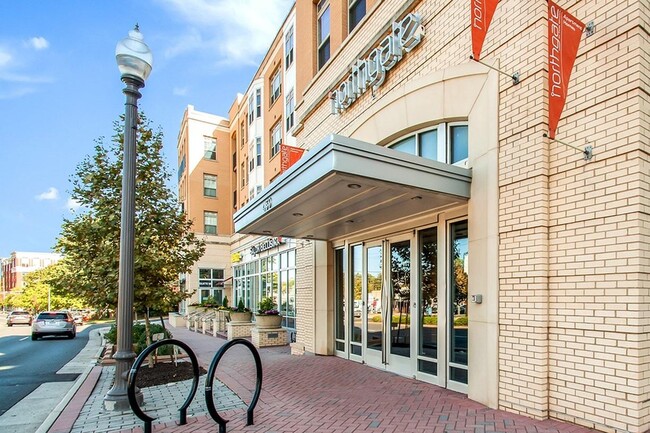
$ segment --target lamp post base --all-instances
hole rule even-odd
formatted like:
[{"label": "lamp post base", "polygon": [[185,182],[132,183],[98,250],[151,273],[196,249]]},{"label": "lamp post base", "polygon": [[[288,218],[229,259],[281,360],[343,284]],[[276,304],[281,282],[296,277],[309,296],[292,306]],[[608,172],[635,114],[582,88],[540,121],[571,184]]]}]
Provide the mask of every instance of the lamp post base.
[{"label": "lamp post base", "polygon": [[[115,412],[129,412],[132,410],[129,401],[127,393],[122,394],[112,393],[111,390],[105,395],[103,402],[103,406],[105,410]],[[144,400],[142,392],[137,388],[135,396],[139,406],[142,406]]]}]

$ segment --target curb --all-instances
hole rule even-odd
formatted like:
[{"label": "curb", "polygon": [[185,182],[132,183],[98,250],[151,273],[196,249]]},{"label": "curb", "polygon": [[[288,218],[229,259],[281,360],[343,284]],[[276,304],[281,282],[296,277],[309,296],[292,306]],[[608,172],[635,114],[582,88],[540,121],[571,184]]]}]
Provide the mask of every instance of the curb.
[{"label": "curb", "polygon": [[[47,433],[74,398],[76,394],[85,383],[88,377],[97,366],[95,365],[90,365],[81,372],[75,383],[60,402],[48,416],[35,433]],[[88,362],[99,360],[104,349],[103,340],[103,334],[108,328],[104,327],[90,331],[89,337],[89,341],[84,349],[72,360],[61,369],[65,369],[70,364],[80,361],[80,358],[86,357],[84,360]],[[99,341],[99,346],[94,356],[90,359],[82,352],[91,346],[91,344],[97,344]],[[83,395],[84,400],[78,409],[80,410],[85,402],[97,381],[99,374],[97,374],[92,387],[84,397]],[[79,411],[77,411],[72,422],[73,424],[78,415]],[[98,338],[91,338],[96,334]],[[101,373],[101,366],[98,371]],[[68,415],[73,415],[69,411]],[[69,429],[64,432],[69,432]]]}]

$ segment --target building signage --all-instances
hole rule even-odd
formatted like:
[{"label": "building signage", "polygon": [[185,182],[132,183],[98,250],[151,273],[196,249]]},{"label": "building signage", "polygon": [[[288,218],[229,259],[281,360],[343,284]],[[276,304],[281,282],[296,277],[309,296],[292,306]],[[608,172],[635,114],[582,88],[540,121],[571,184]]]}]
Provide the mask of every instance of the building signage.
[{"label": "building signage", "polygon": [[553,2],[549,0],[548,5],[548,72],[549,128],[549,137],[554,140],[557,127],[566,99],[570,76],[576,57],[581,37],[585,27],[583,23]]},{"label": "building signage", "polygon": [[250,250],[251,255],[256,255],[262,252],[276,247],[282,244],[285,244],[286,242],[281,236],[276,238],[268,238],[262,242],[258,244],[251,247]]},{"label": "building signage", "polygon": [[285,171],[301,158],[305,149],[292,146],[282,144],[280,145],[281,159],[281,172]]},{"label": "building signage", "polygon": [[346,109],[371,87],[375,90],[384,82],[387,72],[401,60],[404,53],[408,53],[419,44],[425,33],[421,16],[411,12],[400,21],[392,23],[391,32],[380,42],[378,46],[371,50],[365,59],[358,59],[354,63],[348,76],[337,88],[330,93],[332,113],[339,114]]}]

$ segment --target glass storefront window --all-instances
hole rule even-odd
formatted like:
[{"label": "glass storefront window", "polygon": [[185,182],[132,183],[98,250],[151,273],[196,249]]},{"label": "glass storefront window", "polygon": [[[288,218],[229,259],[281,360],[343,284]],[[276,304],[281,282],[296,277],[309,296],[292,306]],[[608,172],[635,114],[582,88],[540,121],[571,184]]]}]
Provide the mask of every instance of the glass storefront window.
[{"label": "glass storefront window", "polygon": [[451,283],[450,292],[450,318],[449,322],[450,334],[450,351],[449,355],[450,361],[449,375],[451,380],[467,384],[468,338],[467,320],[468,314],[467,308],[468,278],[468,225],[467,220],[451,224],[450,228],[451,246],[450,250],[451,263],[450,276]]}]

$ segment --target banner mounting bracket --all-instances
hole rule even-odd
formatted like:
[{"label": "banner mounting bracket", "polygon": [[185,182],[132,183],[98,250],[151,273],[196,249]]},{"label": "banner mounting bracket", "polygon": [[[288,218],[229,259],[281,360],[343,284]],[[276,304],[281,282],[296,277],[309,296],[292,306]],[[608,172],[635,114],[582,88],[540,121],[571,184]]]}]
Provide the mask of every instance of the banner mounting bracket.
[{"label": "banner mounting bracket", "polygon": [[474,61],[479,63],[508,77],[512,79],[513,83],[513,85],[516,85],[520,83],[520,76],[519,72],[515,72],[514,74],[509,74],[486,63],[474,58],[474,55],[470,55],[469,58]]},{"label": "banner mounting bracket", "polygon": [[596,25],[594,21],[591,21],[586,24],[584,32],[585,32],[586,37],[591,37],[594,33],[595,35]]},{"label": "banner mounting bracket", "polygon": [[593,146],[589,145],[585,146],[584,149],[578,146],[559,140],[552,138],[545,132],[542,136],[551,140],[564,145],[580,151],[583,153],[583,159],[586,161],[590,161],[593,156]]}]

